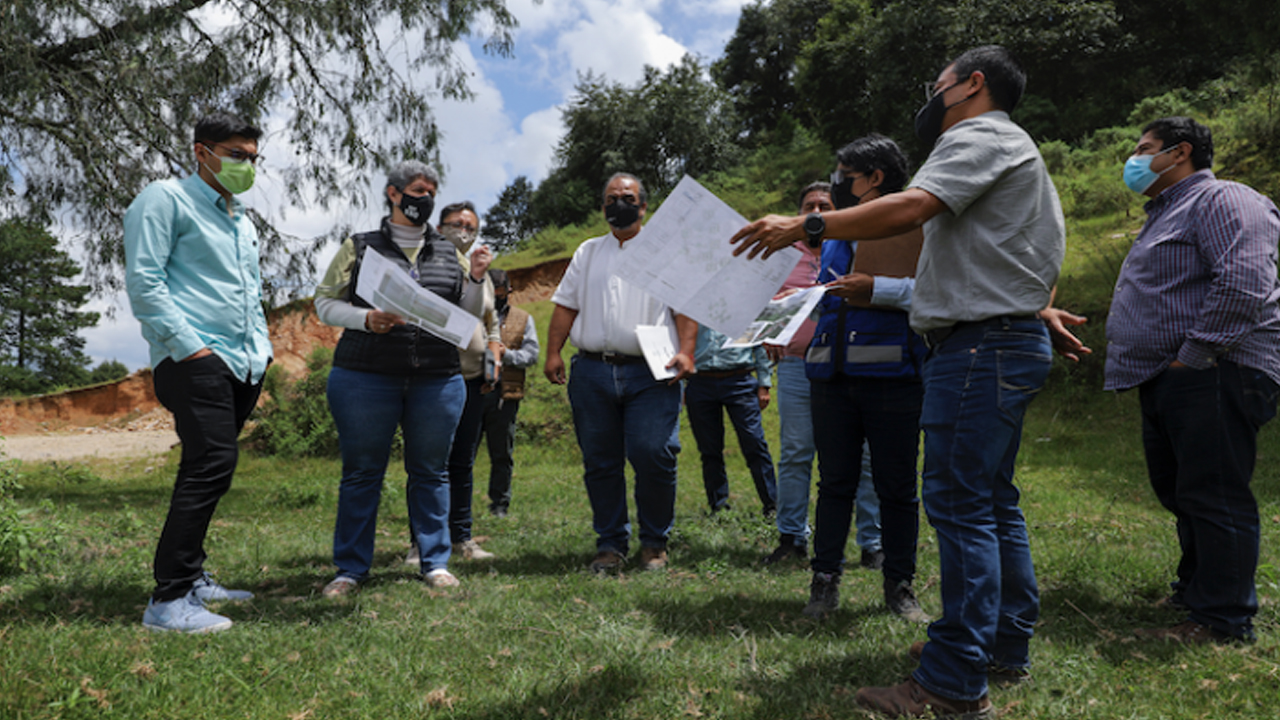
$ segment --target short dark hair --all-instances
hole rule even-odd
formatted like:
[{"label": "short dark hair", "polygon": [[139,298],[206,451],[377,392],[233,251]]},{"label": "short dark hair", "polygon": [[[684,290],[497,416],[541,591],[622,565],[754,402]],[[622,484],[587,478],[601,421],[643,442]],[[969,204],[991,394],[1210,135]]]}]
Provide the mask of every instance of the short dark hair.
[{"label": "short dark hair", "polygon": [[879,190],[882,195],[899,192],[904,188],[909,178],[909,170],[907,158],[897,144],[888,137],[876,133],[872,133],[856,139],[836,152],[839,163],[847,166],[860,173],[869,174],[877,170],[884,172],[884,180]]},{"label": "short dark hair", "polygon": [[511,283],[507,272],[501,269],[493,268],[488,270],[488,274],[495,288],[504,288],[510,291]]},{"label": "short dark hair", "polygon": [[1162,150],[1185,142],[1192,146],[1191,156],[1192,166],[1197,170],[1210,168],[1213,162],[1214,152],[1212,133],[1208,127],[1186,116],[1172,116],[1158,119],[1150,122],[1142,128],[1142,134],[1150,133],[1162,141]]},{"label": "short dark hair", "polygon": [[464,211],[469,211],[478,216],[474,204],[468,200],[452,203],[441,208],[439,216],[440,221],[442,224],[447,216]]},{"label": "short dark hair", "polygon": [[824,181],[816,181],[807,185],[801,190],[797,199],[797,205],[798,209],[803,209],[805,199],[810,193],[817,192],[824,192],[830,196],[831,192],[831,183]]},{"label": "short dark hair", "polygon": [[962,81],[976,72],[982,72],[992,101],[1000,109],[1010,113],[1016,108],[1023,94],[1026,83],[1026,74],[1021,65],[1007,49],[998,45],[987,45],[971,49],[963,53],[950,64],[958,80]]},{"label": "short dark hair", "polygon": [[602,203],[604,202],[608,187],[615,179],[622,178],[628,179],[634,181],[637,185],[639,189],[639,200],[641,205],[647,204],[647,192],[642,181],[636,176],[630,173],[622,172],[616,172],[607,180],[602,189]]},{"label": "short dark hair", "polygon": [[198,120],[194,129],[194,143],[216,143],[223,142],[235,136],[239,136],[256,142],[263,134],[262,130],[237,116],[224,111],[216,111],[205,115]]}]

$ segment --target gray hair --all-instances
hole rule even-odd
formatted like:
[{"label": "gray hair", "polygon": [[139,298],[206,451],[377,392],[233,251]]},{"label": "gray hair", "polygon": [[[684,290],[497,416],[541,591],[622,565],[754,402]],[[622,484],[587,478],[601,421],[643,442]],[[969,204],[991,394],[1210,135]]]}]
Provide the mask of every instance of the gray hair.
[{"label": "gray hair", "polygon": [[423,162],[416,160],[406,160],[396,165],[389,173],[387,179],[387,186],[393,186],[402,191],[417,178],[422,178],[438,187],[440,184],[438,175],[432,167]]},{"label": "gray hair", "polygon": [[647,192],[641,180],[633,174],[624,172],[616,172],[606,182],[602,189],[602,203],[606,199],[609,185],[615,180],[621,178],[627,179],[635,182],[639,190],[639,200],[641,205],[647,204]]}]

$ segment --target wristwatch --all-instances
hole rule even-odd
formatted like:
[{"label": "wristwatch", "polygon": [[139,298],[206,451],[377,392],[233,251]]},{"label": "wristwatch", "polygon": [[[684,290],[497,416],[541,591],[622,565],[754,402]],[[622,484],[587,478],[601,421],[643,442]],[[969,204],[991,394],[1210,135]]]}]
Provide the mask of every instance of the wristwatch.
[{"label": "wristwatch", "polygon": [[810,213],[805,219],[803,226],[807,236],[806,243],[809,247],[815,249],[821,246],[825,232],[825,221],[820,213]]}]

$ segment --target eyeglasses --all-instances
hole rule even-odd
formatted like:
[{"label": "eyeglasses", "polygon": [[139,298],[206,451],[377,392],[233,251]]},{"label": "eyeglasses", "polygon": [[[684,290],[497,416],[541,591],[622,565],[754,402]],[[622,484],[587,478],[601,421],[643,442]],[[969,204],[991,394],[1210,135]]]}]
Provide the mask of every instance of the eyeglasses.
[{"label": "eyeglasses", "polygon": [[255,165],[262,156],[257,153],[253,153],[218,143],[213,143],[211,147],[209,143],[201,143],[212,152],[214,147],[223,148],[228,154],[224,157],[228,157],[233,160],[240,162],[246,161]]},{"label": "eyeglasses", "polygon": [[837,169],[830,175],[830,185],[837,186],[843,183],[845,179],[854,180],[862,177],[866,177],[866,175],[861,173],[853,172],[846,174],[841,170]]},{"label": "eyeglasses", "polygon": [[471,232],[477,231],[477,226],[462,220],[456,220],[454,221],[443,222],[442,225],[448,227],[465,230]]},{"label": "eyeglasses", "polygon": [[936,96],[943,93],[952,88],[964,81],[957,81],[957,82],[942,88],[936,88],[936,83],[927,82],[922,85],[926,101],[930,101]]}]

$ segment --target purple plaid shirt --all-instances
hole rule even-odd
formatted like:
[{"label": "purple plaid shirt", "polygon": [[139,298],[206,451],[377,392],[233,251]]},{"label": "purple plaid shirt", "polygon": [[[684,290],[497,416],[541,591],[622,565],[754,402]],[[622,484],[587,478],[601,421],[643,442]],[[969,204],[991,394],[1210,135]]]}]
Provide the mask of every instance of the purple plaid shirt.
[{"label": "purple plaid shirt", "polygon": [[1163,191],[1145,205],[1148,218],[1128,254],[1118,277],[1107,323],[1107,352],[1104,389],[1114,390],[1130,389],[1158,375],[1175,360],[1201,370],[1223,359],[1264,372],[1280,384],[1280,285],[1277,279],[1277,254],[1280,241],[1280,212],[1268,198],[1241,184],[1217,180],[1210,170],[1201,170]]}]

